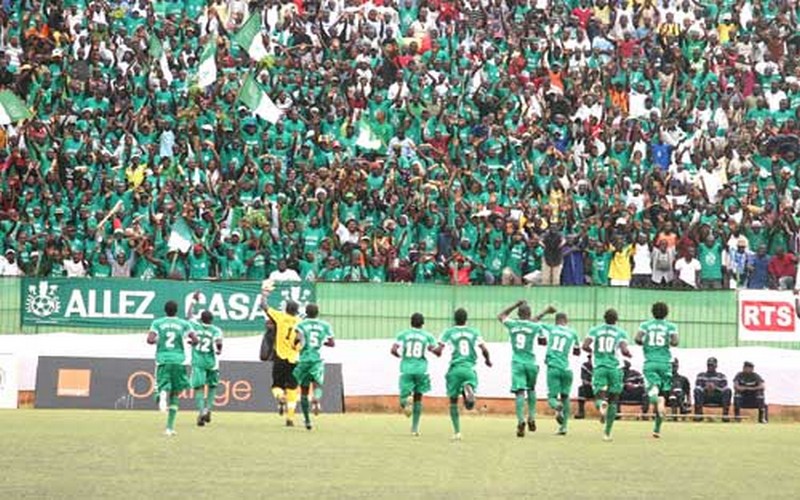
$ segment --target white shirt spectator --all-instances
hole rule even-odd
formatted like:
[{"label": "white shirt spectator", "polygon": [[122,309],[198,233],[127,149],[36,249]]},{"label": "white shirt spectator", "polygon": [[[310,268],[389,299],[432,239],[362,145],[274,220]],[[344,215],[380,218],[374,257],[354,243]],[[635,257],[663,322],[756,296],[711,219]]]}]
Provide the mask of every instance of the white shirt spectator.
[{"label": "white shirt spectator", "polygon": [[283,271],[275,270],[270,273],[269,278],[271,280],[274,282],[297,281],[301,281],[301,279],[297,272],[292,269],[288,268]]},{"label": "white shirt spectator", "polygon": [[634,264],[632,274],[637,275],[646,275],[650,276],[652,274],[651,259],[652,256],[650,248],[648,244],[640,244],[636,243],[634,248],[633,263]]},{"label": "white shirt spectator", "polygon": [[66,277],[83,277],[87,276],[87,267],[85,261],[83,260],[76,262],[72,259],[65,259],[62,263],[64,268],[66,272]]},{"label": "white shirt spectator", "polygon": [[[13,277],[24,276],[23,271],[19,267],[18,263],[15,258],[13,263],[10,263],[5,256],[0,256],[0,276],[7,277]],[[13,252],[11,249],[7,254]]]},{"label": "white shirt spectator", "polygon": [[771,112],[775,112],[780,110],[780,102],[785,99],[787,99],[786,93],[782,90],[778,89],[775,93],[771,89],[764,92],[764,96]]},{"label": "white shirt spectator", "polygon": [[336,234],[339,239],[341,245],[348,243],[355,245],[358,245],[360,237],[360,232],[357,230],[353,232],[350,231],[345,224],[340,224],[336,230]]},{"label": "white shirt spectator", "polygon": [[689,285],[693,288],[697,288],[697,273],[699,273],[701,269],[701,264],[695,257],[688,261],[684,258],[682,258],[676,262],[675,269],[678,273],[678,279]]}]

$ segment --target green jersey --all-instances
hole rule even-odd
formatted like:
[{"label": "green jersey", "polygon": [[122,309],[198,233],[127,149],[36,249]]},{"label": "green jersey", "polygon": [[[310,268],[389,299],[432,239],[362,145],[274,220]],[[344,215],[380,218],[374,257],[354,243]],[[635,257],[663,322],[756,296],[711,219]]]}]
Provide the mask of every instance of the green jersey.
[{"label": "green jersey", "polygon": [[192,330],[191,324],[187,321],[183,319],[175,317],[164,317],[154,320],[151,324],[150,331],[156,333],[157,337],[156,358],[156,364],[181,364],[185,361],[184,344],[184,337],[188,335]]},{"label": "green jersey", "polygon": [[303,344],[299,358],[299,362],[318,362],[322,360],[320,353],[320,349],[329,338],[333,338],[333,331],[331,325],[325,321],[317,319],[306,319],[298,323],[294,328],[297,333],[302,334]]},{"label": "green jersey", "polygon": [[602,367],[607,368],[619,368],[619,361],[617,357],[617,350],[623,342],[627,343],[627,335],[625,331],[613,325],[602,324],[593,328],[589,331],[588,338],[592,339],[593,343],[593,350],[594,368]]},{"label": "green jersey", "polygon": [[221,340],[223,336],[222,331],[219,327],[211,324],[206,324],[201,322],[193,321],[191,324],[192,331],[197,335],[199,342],[193,346],[192,353],[192,366],[205,369],[218,369],[218,363],[215,346],[217,339]]},{"label": "green jersey", "polygon": [[441,336],[440,343],[448,345],[452,348],[452,356],[450,364],[451,368],[455,366],[462,365],[475,366],[477,359],[477,350],[478,346],[483,344],[480,332],[475,328],[467,326],[454,326],[445,330]]},{"label": "green jersey", "polygon": [[517,319],[507,319],[502,322],[508,332],[512,347],[512,363],[536,364],[535,351],[534,353],[535,341],[541,328],[540,324],[529,320]]},{"label": "green jersey", "polygon": [[437,343],[436,338],[430,333],[421,329],[411,328],[402,331],[398,333],[395,340],[395,344],[399,346],[402,358],[400,366],[401,374],[408,375],[423,375],[427,373],[427,365],[426,352],[429,346],[435,346]]},{"label": "green jersey", "polygon": [[542,325],[547,341],[547,349],[545,361],[548,367],[559,368],[564,370],[569,369],[569,356],[574,347],[576,347],[579,341],[577,332],[573,329],[566,326],[558,325]]},{"label": "green jersey", "polygon": [[667,365],[671,362],[670,343],[672,336],[677,334],[677,326],[669,321],[653,319],[642,323],[638,329],[644,334],[642,339],[643,349],[646,363],[654,363]]}]

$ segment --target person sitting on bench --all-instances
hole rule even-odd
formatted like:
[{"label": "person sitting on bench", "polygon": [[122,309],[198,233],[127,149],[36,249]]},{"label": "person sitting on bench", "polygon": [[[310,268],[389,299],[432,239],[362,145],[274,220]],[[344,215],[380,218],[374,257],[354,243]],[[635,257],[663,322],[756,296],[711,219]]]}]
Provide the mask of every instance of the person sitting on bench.
[{"label": "person sitting on bench", "polygon": [[587,361],[582,364],[581,369],[581,384],[578,389],[578,411],[574,419],[581,419],[585,418],[585,404],[587,400],[594,400],[592,381],[593,368],[591,352],[587,357]]},{"label": "person sitting on bench", "polygon": [[643,414],[648,413],[649,403],[649,399],[645,390],[645,382],[644,378],[640,372],[631,368],[631,362],[625,359],[623,370],[623,381],[624,387],[618,402],[618,414],[621,413],[620,408],[620,404],[633,405],[631,404],[639,405]]},{"label": "person sitting on bench", "polygon": [[689,413],[692,405],[691,396],[692,396],[690,383],[687,377],[678,373],[679,365],[679,361],[676,357],[672,362],[672,376],[671,387],[668,404],[671,409],[674,416],[678,414],[685,415]]},{"label": "person sitting on bench", "polygon": [[696,379],[694,392],[695,410],[695,421],[702,420],[703,410],[704,406],[721,406],[723,413],[722,422],[729,422],[729,413],[732,395],[732,391],[728,386],[727,377],[722,373],[717,371],[717,359],[711,356],[707,361],[707,371],[699,373]]},{"label": "person sitting on bench", "polygon": [[743,366],[743,370],[736,375],[733,381],[735,394],[734,399],[734,413],[738,420],[741,408],[752,409],[758,409],[758,419],[759,423],[767,423],[767,419],[764,392],[764,380],[755,372],[753,362],[745,361]]}]

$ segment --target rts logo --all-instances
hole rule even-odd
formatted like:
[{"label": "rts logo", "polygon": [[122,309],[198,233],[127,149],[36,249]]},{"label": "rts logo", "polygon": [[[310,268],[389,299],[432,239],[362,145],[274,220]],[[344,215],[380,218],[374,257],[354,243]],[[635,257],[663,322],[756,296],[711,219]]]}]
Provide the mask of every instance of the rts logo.
[{"label": "rts logo", "polygon": [[745,300],[741,302],[741,322],[744,328],[753,331],[782,332],[795,332],[795,311],[792,303],[781,301],[767,301]]}]

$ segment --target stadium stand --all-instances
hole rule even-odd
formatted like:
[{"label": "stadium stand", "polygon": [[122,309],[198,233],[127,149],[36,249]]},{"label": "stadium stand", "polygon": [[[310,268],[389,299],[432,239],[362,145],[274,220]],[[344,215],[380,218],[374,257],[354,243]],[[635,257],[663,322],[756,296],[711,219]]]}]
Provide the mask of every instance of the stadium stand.
[{"label": "stadium stand", "polygon": [[[283,259],[304,278],[331,281],[395,281],[506,284],[537,283],[583,285],[791,288],[799,246],[798,107],[800,103],[798,4],[784,1],[428,0],[162,1],[4,0],[0,21],[0,100],[1,231],[5,247],[1,274],[242,279],[265,279]],[[694,247],[698,257],[676,265]]]}]

